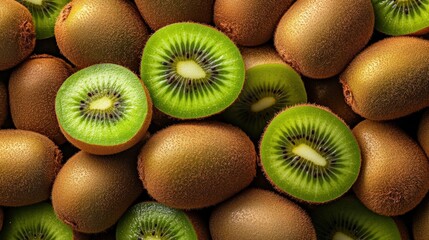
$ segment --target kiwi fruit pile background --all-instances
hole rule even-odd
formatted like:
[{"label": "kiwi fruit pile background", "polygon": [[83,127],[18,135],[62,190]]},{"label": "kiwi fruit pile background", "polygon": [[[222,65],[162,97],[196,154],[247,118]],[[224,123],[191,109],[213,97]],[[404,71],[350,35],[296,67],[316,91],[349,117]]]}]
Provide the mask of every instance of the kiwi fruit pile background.
[{"label": "kiwi fruit pile background", "polygon": [[429,0],[132,0],[0,0],[0,240],[111,240],[279,240],[322,239],[345,240],[429,240]]}]

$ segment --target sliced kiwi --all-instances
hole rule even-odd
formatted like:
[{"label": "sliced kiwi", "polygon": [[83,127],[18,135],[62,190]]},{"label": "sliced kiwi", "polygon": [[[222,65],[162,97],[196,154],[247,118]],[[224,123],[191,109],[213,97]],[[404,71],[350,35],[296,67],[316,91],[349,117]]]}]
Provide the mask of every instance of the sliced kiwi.
[{"label": "sliced kiwi", "polygon": [[62,9],[70,0],[16,0],[29,9],[32,15],[35,26],[36,34],[36,39],[44,39],[49,38],[54,36],[54,28],[56,20]]},{"label": "sliced kiwi", "polygon": [[8,95],[7,93],[8,91],[6,87],[6,84],[0,78],[0,127],[4,124],[8,114]]},{"label": "sliced kiwi", "polygon": [[401,236],[397,226],[391,217],[382,216],[372,212],[356,199],[350,196],[346,196],[334,202],[328,203],[328,204],[316,207],[310,214],[316,229],[317,239],[322,240],[341,240],[364,239],[391,240],[401,240]]},{"label": "sliced kiwi", "polygon": [[43,240],[72,240],[72,229],[57,218],[51,204],[46,202],[36,204],[27,206],[12,208],[5,208],[5,222],[3,230],[0,233],[0,240],[22,240],[26,239]]},{"label": "sliced kiwi", "polygon": [[150,98],[142,81],[132,72],[126,68],[115,64],[98,64],[81,70],[72,75],[63,83],[58,92],[56,98],[55,108],[60,127],[66,138],[72,143],[79,148],[90,153],[104,155],[117,153],[129,148],[142,139],[147,130],[151,120],[152,112],[152,104]]},{"label": "sliced kiwi", "polygon": [[258,48],[244,48],[241,50],[246,66],[246,81],[242,91],[236,101],[229,107],[222,114],[226,121],[238,126],[246,132],[254,141],[258,141],[263,130],[276,113],[288,106],[300,103],[306,103],[307,97],[303,82],[297,72],[291,67],[284,63],[273,48],[267,46]]},{"label": "sliced kiwi", "polygon": [[351,131],[345,123],[326,108],[307,104],[290,107],[279,113],[268,125],[261,140],[260,151],[261,165],[267,177],[276,189],[288,194],[295,198],[303,201],[316,203],[325,202],[335,199],[347,192],[356,180],[360,169],[360,152],[358,144]]},{"label": "sliced kiwi", "polygon": [[144,49],[141,64],[141,76],[151,95],[155,107],[166,114],[180,119],[201,118],[220,112],[232,104],[239,94],[244,84],[245,72],[244,63],[237,47],[226,35],[211,27],[195,23],[175,23],[160,29],[150,37]]},{"label": "sliced kiwi", "polygon": [[131,207],[121,218],[118,223],[116,230],[116,240],[123,240],[144,239],[153,240],[168,240],[172,239],[177,240],[197,240],[197,233],[191,221],[184,211],[171,208],[159,203],[153,202],[142,202]]},{"label": "sliced kiwi", "polygon": [[383,33],[390,35],[401,35],[416,34],[420,35],[429,32],[429,0],[372,0],[375,16],[375,29]]}]

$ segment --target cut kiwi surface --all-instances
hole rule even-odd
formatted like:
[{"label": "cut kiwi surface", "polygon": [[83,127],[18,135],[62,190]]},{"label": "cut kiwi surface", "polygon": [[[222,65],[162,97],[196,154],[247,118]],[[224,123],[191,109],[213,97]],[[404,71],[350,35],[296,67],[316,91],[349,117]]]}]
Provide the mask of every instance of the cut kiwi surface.
[{"label": "cut kiwi surface", "polygon": [[51,204],[46,202],[42,202],[37,204],[14,208],[5,208],[5,222],[3,230],[0,233],[0,239],[5,240],[72,240],[72,229],[58,219],[55,214]]},{"label": "cut kiwi surface", "polygon": [[238,96],[244,84],[245,72],[244,63],[237,47],[226,35],[211,27],[195,23],[175,23],[160,29],[150,37],[144,49],[141,64],[141,76],[151,95],[155,107],[166,114],[181,119],[191,119],[207,117],[223,110],[233,103]]},{"label": "cut kiwi surface", "polygon": [[429,32],[429,0],[372,0],[375,16],[375,29],[383,33],[390,35],[424,34]]},{"label": "cut kiwi surface", "polygon": [[317,239],[322,240],[345,240],[362,239],[393,240],[401,240],[401,236],[398,228],[394,221],[391,217],[382,216],[372,212],[356,199],[350,196],[347,196],[329,204],[317,207],[310,214],[316,229]]},{"label": "cut kiwi surface", "polygon": [[78,71],[67,79],[60,88],[57,95],[55,108],[58,120],[62,131],[68,140],[81,149],[90,153],[103,155],[116,153],[129,148],[139,141],[144,135],[149,125],[152,114],[152,107],[150,97],[145,88],[142,81],[132,72],[126,68],[115,64],[98,64]]},{"label": "cut kiwi surface", "polygon": [[262,137],[260,148],[261,165],[268,179],[276,189],[302,201],[317,203],[326,202],[337,198],[349,190],[358,177],[361,162],[359,146],[351,131],[343,121],[327,109],[314,105],[304,104],[290,107],[279,113],[268,125]]}]

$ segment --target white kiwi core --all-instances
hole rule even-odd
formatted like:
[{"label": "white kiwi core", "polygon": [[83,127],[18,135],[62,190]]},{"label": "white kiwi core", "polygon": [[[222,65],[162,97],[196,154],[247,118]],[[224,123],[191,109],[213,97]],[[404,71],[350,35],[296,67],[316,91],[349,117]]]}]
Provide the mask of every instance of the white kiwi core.
[{"label": "white kiwi core", "polygon": [[254,112],[258,112],[270,107],[276,103],[276,99],[275,98],[270,96],[271,97],[265,97],[261,99],[255,103],[251,105],[251,111]]},{"label": "white kiwi core", "polygon": [[97,99],[90,103],[89,108],[92,110],[106,110],[112,107],[114,103],[113,102],[110,98],[106,97],[104,97]]},{"label": "white kiwi core", "polygon": [[311,147],[303,143],[300,144],[292,149],[292,152],[297,155],[319,166],[326,166],[327,164],[327,160]]},{"label": "white kiwi core", "polygon": [[185,78],[194,79],[199,79],[204,78],[206,77],[206,73],[202,67],[199,64],[192,60],[187,60],[183,61],[180,61],[177,63],[176,70],[178,74]]},{"label": "white kiwi core", "polygon": [[353,240],[355,239],[341,232],[336,232],[333,237],[332,240]]},{"label": "white kiwi core", "polygon": [[32,4],[41,6],[42,5],[44,0],[24,0],[27,2],[32,3]]}]

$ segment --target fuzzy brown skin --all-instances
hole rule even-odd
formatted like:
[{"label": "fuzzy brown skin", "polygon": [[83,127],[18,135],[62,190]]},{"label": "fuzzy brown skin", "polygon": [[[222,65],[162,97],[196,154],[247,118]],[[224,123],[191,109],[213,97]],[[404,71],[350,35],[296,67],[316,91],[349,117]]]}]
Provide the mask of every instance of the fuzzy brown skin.
[{"label": "fuzzy brown skin", "polygon": [[404,132],[391,123],[363,120],[352,130],[361,148],[362,158],[361,172],[353,188],[354,192],[363,204],[372,211],[381,215],[390,216],[397,216],[406,213],[415,207],[423,198],[429,189],[429,161],[421,147],[410,137]]},{"label": "fuzzy brown skin", "polygon": [[428,157],[429,155],[429,109],[426,109],[421,117],[420,122],[418,128],[417,134],[418,142],[425,152]]},{"label": "fuzzy brown skin", "polygon": [[210,229],[213,240],[264,240],[268,239],[273,240],[316,240],[316,233],[310,218],[307,213],[296,204],[281,196],[269,191],[258,189],[248,189],[218,206],[214,209],[210,218]]},{"label": "fuzzy brown skin", "polygon": [[341,82],[343,85],[343,91],[347,102],[355,112],[368,119],[375,120],[389,120],[399,118],[405,116],[429,106],[429,64],[427,64],[429,57],[429,41],[414,37],[392,37],[380,41],[368,47],[354,59],[340,77]]},{"label": "fuzzy brown skin", "polygon": [[55,27],[55,35],[59,49],[63,55],[79,68],[83,68],[98,63],[115,63],[126,67],[137,73],[140,65],[140,61],[144,45],[149,35],[148,30],[143,21],[138,11],[128,1],[118,0],[74,0],[65,6],[57,20]]},{"label": "fuzzy brown skin", "polygon": [[138,164],[139,174],[142,181],[149,194],[157,201],[173,208],[186,209],[197,209],[214,205],[230,197],[250,184],[256,173],[256,154],[254,145],[244,132],[233,126],[217,122],[189,122],[170,126],[156,133],[141,150]]},{"label": "fuzzy brown skin", "polygon": [[211,239],[209,230],[208,225],[202,218],[197,211],[188,211],[186,212],[185,212],[188,218],[191,222],[195,231],[197,234],[197,239],[200,240],[209,240]]},{"label": "fuzzy brown skin", "polygon": [[426,196],[423,200],[415,210],[413,217],[412,227],[412,231],[414,239],[417,240],[426,240],[429,235],[429,194],[427,198]]},{"label": "fuzzy brown skin", "polygon": [[35,29],[33,23],[32,16],[29,10],[15,0],[2,0],[0,3],[0,56],[0,71],[14,67],[28,57],[35,48],[36,38]]},{"label": "fuzzy brown skin", "polygon": [[133,149],[129,151],[115,155],[105,156],[100,156],[88,154],[83,151],[79,152],[69,159],[59,173],[55,181],[52,192],[52,203],[57,216],[64,222],[69,225],[75,230],[84,233],[96,233],[104,231],[116,223],[120,217],[143,191],[142,185],[138,177],[137,168],[137,151]]},{"label": "fuzzy brown skin", "polygon": [[0,80],[0,127],[4,124],[8,114],[8,97],[6,85],[3,81]]},{"label": "fuzzy brown skin", "polygon": [[372,5],[370,0],[343,1],[331,0],[301,0],[294,3],[281,19],[277,27],[274,38],[274,43],[277,50],[284,60],[289,63],[299,72],[308,77],[317,79],[328,78],[338,74],[343,70],[352,59],[368,42],[373,32],[374,26],[374,14]]},{"label": "fuzzy brown skin", "polygon": [[269,45],[263,45],[265,46],[251,48],[245,47],[241,48],[240,51],[242,55],[245,65],[246,70],[259,65],[268,64],[272,64],[276,63],[281,64],[286,64],[281,58],[273,47]]},{"label": "fuzzy brown skin", "polygon": [[134,0],[142,16],[151,29],[155,31],[169,24],[180,22],[195,22],[209,24],[212,22],[213,14],[213,8],[214,0],[183,0],[179,1],[173,0]]},{"label": "fuzzy brown skin", "polygon": [[48,138],[38,133],[22,130],[0,130],[0,206],[23,206],[33,204],[48,199],[51,193],[51,188],[57,173],[61,165],[62,154],[56,145]]},{"label": "fuzzy brown skin", "polygon": [[74,72],[71,66],[61,59],[46,55],[36,55],[27,60],[12,72],[9,83],[10,108],[12,119],[16,128],[40,133],[48,137],[57,144],[63,144],[66,140],[60,130],[55,113],[55,98],[58,91],[64,81]]},{"label": "fuzzy brown skin", "polygon": [[263,44],[272,38],[277,24],[281,17],[292,4],[294,0],[272,0],[260,1],[250,0],[242,1],[220,0],[216,0],[214,8],[214,21],[217,27],[231,38],[236,43],[243,46],[255,46]]}]

